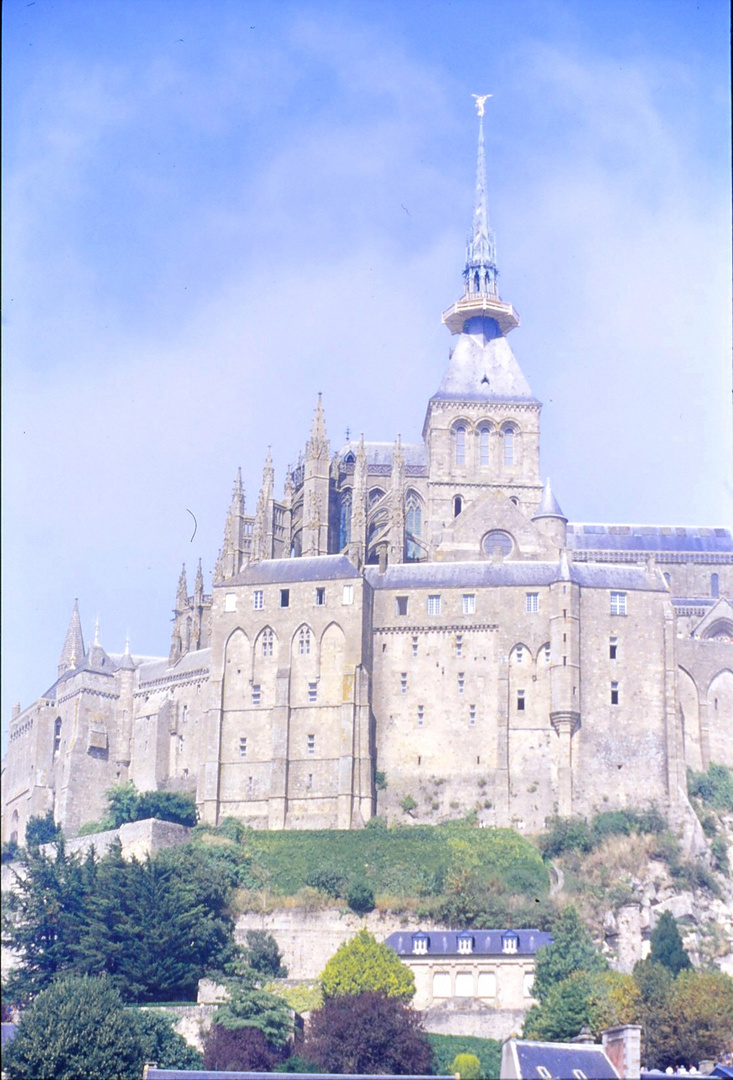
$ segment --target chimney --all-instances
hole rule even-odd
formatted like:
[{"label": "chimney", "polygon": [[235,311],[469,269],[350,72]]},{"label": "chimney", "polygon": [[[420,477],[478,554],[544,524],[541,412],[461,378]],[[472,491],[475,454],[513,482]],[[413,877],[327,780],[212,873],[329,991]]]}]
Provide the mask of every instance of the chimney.
[{"label": "chimney", "polygon": [[622,1080],[632,1080],[639,1077],[641,1068],[641,1025],[621,1025],[602,1031],[602,1038],[603,1049]]}]

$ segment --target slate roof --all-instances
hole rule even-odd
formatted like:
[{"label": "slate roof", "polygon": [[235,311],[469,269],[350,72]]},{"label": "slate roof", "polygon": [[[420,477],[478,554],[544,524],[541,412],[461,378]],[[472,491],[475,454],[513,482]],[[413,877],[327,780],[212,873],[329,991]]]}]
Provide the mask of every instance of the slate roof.
[{"label": "slate roof", "polygon": [[561,1080],[573,1077],[575,1070],[590,1080],[618,1080],[619,1074],[609,1060],[602,1047],[597,1045],[567,1044],[518,1040],[512,1040],[519,1066],[519,1077],[524,1078],[536,1078],[543,1075],[539,1067],[543,1067],[552,1077]]},{"label": "slate roof", "polygon": [[663,552],[705,552],[720,553],[733,552],[733,536],[730,529],[715,527],[693,527],[573,523],[567,525],[567,545],[574,550],[603,550]]},{"label": "slate roof", "polygon": [[235,585],[260,584],[284,584],[311,581],[337,580],[359,578],[360,574],[344,555],[325,555],[321,556],[267,560],[246,566],[239,574],[214,587],[225,588]]},{"label": "slate roof", "polygon": [[[389,567],[382,573],[375,567],[367,567],[364,574],[373,589],[417,588],[453,588],[513,586],[545,586],[562,579],[561,564],[556,562],[508,561],[500,563],[487,561],[398,564]],[[645,567],[629,566],[571,564],[569,568],[570,580],[583,587],[666,592],[666,586],[660,574],[650,578]]]},{"label": "slate roof", "polygon": [[191,672],[210,668],[211,648],[206,648],[186,653],[172,666],[167,658],[155,659],[142,664],[139,669],[139,679],[141,685],[169,676],[183,676]]},{"label": "slate roof", "polygon": [[[468,320],[465,331],[459,335],[457,343],[451,354],[447,370],[439,388],[430,400],[479,401],[512,401],[538,403],[518,363],[506,338],[501,335],[493,319],[477,317]],[[490,336],[489,324],[493,324],[498,336]]]},{"label": "slate roof", "polygon": [[[364,445],[368,464],[391,464],[393,460],[394,442],[365,442]],[[406,465],[424,465],[427,460],[426,447],[422,444],[410,444],[402,443],[401,447]],[[340,460],[350,452],[356,457],[359,447],[358,442],[349,441],[337,452]]]},{"label": "slate roof", "polygon": [[[503,955],[503,938],[508,934],[517,937],[517,950],[510,955],[534,955],[539,947],[552,944],[552,935],[533,928],[516,930],[486,929],[468,930],[474,941],[471,955]],[[462,932],[439,930],[428,930],[420,934],[429,938],[427,954],[413,954],[413,931],[398,931],[390,935],[384,942],[399,955],[407,955],[450,956],[459,955],[458,939]]]}]

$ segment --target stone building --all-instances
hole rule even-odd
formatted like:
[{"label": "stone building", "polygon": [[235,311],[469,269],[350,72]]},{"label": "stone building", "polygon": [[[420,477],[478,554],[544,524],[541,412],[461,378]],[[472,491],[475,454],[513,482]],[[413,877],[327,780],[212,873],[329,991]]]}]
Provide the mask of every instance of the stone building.
[{"label": "stone building", "polygon": [[480,122],[475,206],[460,298],[442,316],[455,342],[443,380],[427,405],[421,444],[351,441],[331,447],[320,395],[304,453],[288,471],[279,498],[269,451],[255,513],[246,510],[241,474],[237,474],[211,593],[205,595],[201,565],[191,595],[183,571],[176,592],[172,640],[167,658],[106,653],[98,638],[86,649],[75,607],[55,681],[42,698],[12,716],[3,787],[3,839],[23,836],[27,818],[51,808],[68,833],[102,814],[105,788],[128,778],[141,788],[195,791],[202,818],[212,823],[231,815],[260,828],[359,828],[376,812],[391,820],[437,821],[475,811],[482,824],[540,830],[547,816],[654,804],[676,820],[686,808],[686,766],[733,765],[733,539],[728,529],[568,522],[540,467],[540,406],[508,343],[520,316],[498,293],[494,240],[488,222],[482,127]]}]

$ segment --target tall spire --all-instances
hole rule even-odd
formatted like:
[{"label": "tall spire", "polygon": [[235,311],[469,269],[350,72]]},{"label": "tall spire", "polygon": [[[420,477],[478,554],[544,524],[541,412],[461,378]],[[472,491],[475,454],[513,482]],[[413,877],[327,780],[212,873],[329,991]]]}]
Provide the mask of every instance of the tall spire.
[{"label": "tall spire", "polygon": [[58,675],[59,679],[66,671],[75,669],[84,658],[85,652],[81,623],[78,607],[78,599],[75,599],[72,613],[58,664]]},{"label": "tall spire", "polygon": [[477,99],[481,104],[479,115],[478,157],[477,162],[475,200],[472,231],[467,244],[466,266],[464,270],[465,294],[484,293],[497,297],[497,269],[494,237],[489,224],[487,201],[487,190],[483,122],[483,99]]},{"label": "tall spire", "polygon": [[462,298],[443,313],[442,320],[454,335],[462,333],[471,319],[481,318],[482,324],[472,323],[471,332],[479,332],[488,340],[505,335],[519,324],[519,318],[511,304],[501,301],[497,287],[497,270],[494,238],[489,223],[487,203],[487,188],[483,122],[484,104],[489,95],[473,95],[476,99],[479,121],[475,198],[472,228],[467,245],[465,268],[463,272],[464,290]]},{"label": "tall spire", "polygon": [[321,456],[324,452],[328,456],[328,442],[325,423],[325,418],[322,401],[322,393],[319,391],[310,437],[307,444],[306,451],[306,457],[317,458]]},{"label": "tall spire", "polygon": [[176,600],[176,608],[179,612],[186,609],[188,602],[187,598],[188,596],[187,581],[185,563],[183,563],[177,589]]}]

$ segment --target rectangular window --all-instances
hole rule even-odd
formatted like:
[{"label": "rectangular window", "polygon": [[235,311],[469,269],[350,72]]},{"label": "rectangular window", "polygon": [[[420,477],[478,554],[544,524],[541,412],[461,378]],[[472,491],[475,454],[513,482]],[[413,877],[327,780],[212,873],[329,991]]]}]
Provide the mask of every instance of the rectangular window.
[{"label": "rectangular window", "polygon": [[225,612],[236,612],[236,593],[225,593],[225,601],[224,608]]},{"label": "rectangular window", "polygon": [[437,595],[429,595],[427,599],[427,614],[435,616],[441,614],[441,597],[438,593]]},{"label": "rectangular window", "polygon": [[612,660],[616,660],[618,657],[618,639],[615,637],[611,637],[609,641],[609,658]]},{"label": "rectangular window", "polygon": [[461,657],[463,648],[463,637],[461,634],[457,634],[455,641],[455,653],[456,657]]},{"label": "rectangular window", "polygon": [[396,599],[396,616],[406,616],[408,613],[408,596],[398,596]]},{"label": "rectangular window", "polygon": [[251,795],[253,794],[254,786],[253,777],[249,775],[248,780],[248,794]]},{"label": "rectangular window", "polygon": [[315,756],[315,734],[307,734],[307,751],[309,756]]},{"label": "rectangular window", "polygon": [[307,783],[306,787],[309,792],[313,789],[313,774],[308,774]]},{"label": "rectangular window", "polygon": [[458,675],[458,693],[463,694],[465,690],[465,673],[461,672]]},{"label": "rectangular window", "polygon": [[417,708],[417,723],[419,727],[422,727],[424,723],[424,706],[420,705]]},{"label": "rectangular window", "polygon": [[523,654],[524,650],[522,645],[516,645],[515,655],[516,663],[521,665],[523,662]]},{"label": "rectangular window", "polygon": [[418,637],[413,635],[412,640],[412,657],[415,658],[418,656]]},{"label": "rectangular window", "polygon": [[539,609],[539,594],[533,592],[531,593],[527,593],[525,598],[526,604],[526,613],[537,613]]},{"label": "rectangular window", "polygon": [[475,594],[463,594],[462,601],[462,610],[464,615],[470,615],[475,614],[476,608],[476,598]]},{"label": "rectangular window", "polygon": [[517,711],[525,711],[525,690],[517,690]]},{"label": "rectangular window", "polygon": [[247,755],[247,737],[240,737],[239,742],[239,757],[244,759]]},{"label": "rectangular window", "polygon": [[258,684],[253,684],[252,689],[252,706],[256,707],[261,705],[261,686]]},{"label": "rectangular window", "polygon": [[353,603],[354,588],[353,585],[343,585],[342,604],[345,605],[352,605]]},{"label": "rectangular window", "polygon": [[626,599],[628,595],[624,592],[616,592],[612,591],[610,595],[610,611],[611,615],[621,615],[625,616],[627,613]]},{"label": "rectangular window", "polygon": [[619,686],[618,682],[611,682],[611,705],[619,705]]},{"label": "rectangular window", "polygon": [[280,607],[285,608],[289,607],[290,591],[289,589],[280,589]]},{"label": "rectangular window", "polygon": [[402,672],[400,678],[400,690],[401,694],[405,694],[407,691],[407,672]]},{"label": "rectangular window", "polygon": [[253,606],[254,610],[262,610],[264,606],[264,597],[263,590],[254,590],[253,595]]},{"label": "rectangular window", "polygon": [[308,703],[315,703],[317,700],[317,682],[313,681],[308,683]]},{"label": "rectangular window", "polygon": [[551,659],[551,649],[550,644],[546,644],[543,650],[545,663],[549,664]]},{"label": "rectangular window", "polygon": [[325,587],[316,587],[316,596],[315,600],[316,606],[325,606],[326,600],[326,592]]},{"label": "rectangular window", "polygon": [[471,726],[475,726],[476,720],[476,705],[472,703],[469,707],[469,718]]}]

